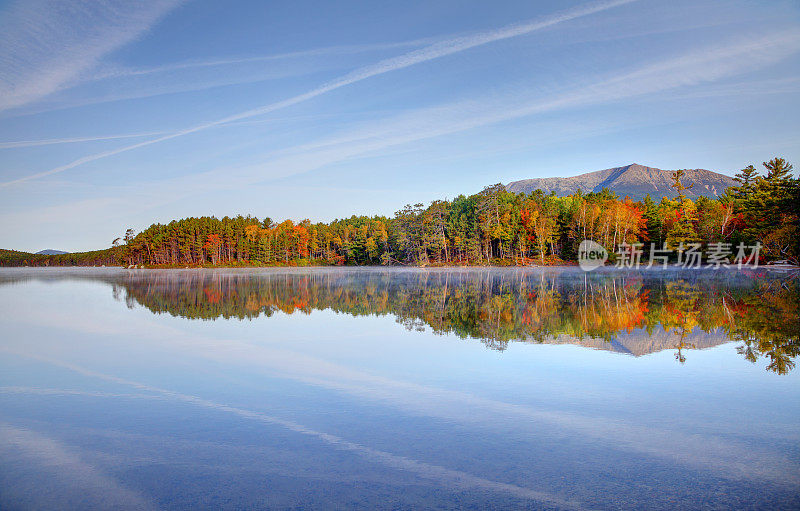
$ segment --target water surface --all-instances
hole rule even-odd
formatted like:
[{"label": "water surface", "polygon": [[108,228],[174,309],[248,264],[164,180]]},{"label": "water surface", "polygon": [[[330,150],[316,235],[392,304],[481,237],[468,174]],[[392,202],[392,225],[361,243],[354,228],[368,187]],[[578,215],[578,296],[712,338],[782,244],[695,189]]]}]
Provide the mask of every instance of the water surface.
[{"label": "water surface", "polygon": [[45,268],[0,270],[0,508],[145,508],[516,508],[549,509],[796,508],[800,506],[800,383],[793,365],[800,348],[798,285],[790,274],[764,271],[600,271],[587,274],[575,269],[514,269],[430,270],[390,269],[146,270]]}]

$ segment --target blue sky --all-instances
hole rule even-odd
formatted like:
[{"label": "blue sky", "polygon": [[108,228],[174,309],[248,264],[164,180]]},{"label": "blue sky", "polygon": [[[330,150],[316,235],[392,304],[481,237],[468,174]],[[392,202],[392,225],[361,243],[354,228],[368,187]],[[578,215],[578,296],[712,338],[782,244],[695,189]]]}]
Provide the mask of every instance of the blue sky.
[{"label": "blue sky", "polygon": [[260,218],[328,220],[353,214],[391,214],[406,204],[477,192],[485,185],[534,177],[567,176],[635,162],[661,168],[704,168],[730,174],[779,154],[800,166],[800,4],[794,1],[527,1],[285,2],[249,1],[48,1],[0,2],[0,247],[36,251],[47,247],[75,251],[106,247],[129,226],[137,230],[182,216],[251,214]]}]

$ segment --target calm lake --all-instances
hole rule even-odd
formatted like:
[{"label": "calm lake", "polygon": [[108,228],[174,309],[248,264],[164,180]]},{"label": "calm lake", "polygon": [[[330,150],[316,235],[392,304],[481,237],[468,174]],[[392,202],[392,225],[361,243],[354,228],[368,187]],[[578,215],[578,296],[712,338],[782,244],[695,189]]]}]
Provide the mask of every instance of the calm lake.
[{"label": "calm lake", "polygon": [[578,269],[326,269],[158,270],[24,268],[0,270],[0,509],[390,508],[631,509],[796,509],[800,507],[800,378],[795,365],[800,348],[800,286],[788,273],[762,270],[600,270],[586,274]]}]

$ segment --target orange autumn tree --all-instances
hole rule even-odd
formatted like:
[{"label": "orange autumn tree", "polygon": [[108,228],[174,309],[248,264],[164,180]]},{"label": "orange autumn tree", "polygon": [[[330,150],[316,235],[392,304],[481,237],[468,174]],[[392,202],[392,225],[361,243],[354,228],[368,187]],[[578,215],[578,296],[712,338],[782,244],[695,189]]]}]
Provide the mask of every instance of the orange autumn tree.
[{"label": "orange autumn tree", "polygon": [[202,246],[206,254],[210,256],[212,264],[217,265],[221,257],[222,240],[219,234],[209,234],[206,243]]},{"label": "orange autumn tree", "polygon": [[[677,198],[621,198],[608,190],[560,197],[537,190],[530,193],[512,193],[499,183],[475,194],[408,206],[391,217],[362,215],[322,222],[260,219],[251,216],[186,218],[163,224],[154,224],[107,253],[125,264],[166,265],[240,264],[265,265],[331,264],[342,265],[538,264],[576,260],[579,243],[585,239],[594,241],[615,252],[621,243],[645,243],[645,253],[650,243],[675,247],[681,242],[700,242],[704,252],[710,243],[762,243],[762,258],[795,260],[800,257],[800,225],[794,204],[800,203],[800,180],[770,170],[771,174],[713,198],[691,198],[675,173]],[[0,255],[0,265],[79,264],[98,260],[98,256],[84,257],[74,254],[58,256]]]},{"label": "orange autumn tree", "polygon": [[294,227],[294,231],[292,235],[295,245],[296,255],[300,258],[307,258],[309,255],[309,244],[311,237],[308,228],[309,221],[305,220],[304,222]]}]

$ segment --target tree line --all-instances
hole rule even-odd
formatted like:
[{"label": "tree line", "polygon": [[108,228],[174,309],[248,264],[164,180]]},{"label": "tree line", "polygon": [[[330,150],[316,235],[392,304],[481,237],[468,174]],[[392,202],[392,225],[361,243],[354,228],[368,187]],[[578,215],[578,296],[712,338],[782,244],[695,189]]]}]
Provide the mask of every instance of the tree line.
[{"label": "tree line", "polygon": [[326,222],[259,219],[251,216],[186,218],[165,224],[154,224],[137,234],[130,229],[99,257],[47,256],[28,259],[0,254],[0,264],[115,264],[161,266],[210,266],[387,265],[506,265],[555,264],[576,260],[579,243],[586,239],[595,241],[613,253],[620,244],[642,243],[646,254],[651,246],[673,250],[688,244],[762,244],[762,257],[800,262],[800,180],[791,176],[792,165],[777,157],[763,164],[763,175],[751,164],[736,175],[737,184],[718,197],[690,199],[684,192],[695,184],[684,182],[683,170],[672,173],[674,196],[656,201],[649,196],[637,202],[604,189],[600,192],[559,197],[536,190],[528,194],[509,193],[502,184],[492,185],[473,195],[434,201],[426,207],[422,204],[407,205],[393,216],[358,216]]},{"label": "tree line", "polygon": [[14,250],[0,249],[0,267],[9,266],[118,266],[125,262],[126,251],[124,246],[117,246],[106,249],[84,252],[49,255],[45,254],[35,254]]}]

